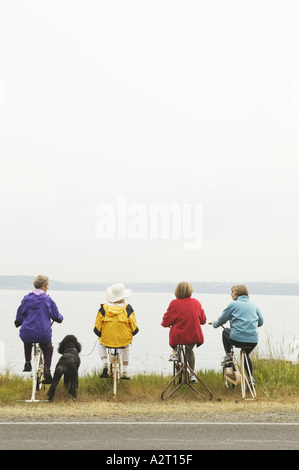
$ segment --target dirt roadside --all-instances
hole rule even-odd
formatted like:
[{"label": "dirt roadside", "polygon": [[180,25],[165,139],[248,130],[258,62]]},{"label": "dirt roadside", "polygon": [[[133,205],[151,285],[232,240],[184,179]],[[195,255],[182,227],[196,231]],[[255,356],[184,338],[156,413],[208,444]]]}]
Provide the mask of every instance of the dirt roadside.
[{"label": "dirt roadside", "polygon": [[43,402],[35,403],[25,403],[19,402],[13,405],[0,407],[0,421],[110,421],[138,421],[181,422],[185,421],[192,422],[277,422],[282,423],[299,422],[299,403],[284,403],[256,401],[212,402],[199,403],[195,402],[178,402],[170,401],[147,403],[136,401],[132,402],[96,401],[83,403],[71,401],[52,403]]}]

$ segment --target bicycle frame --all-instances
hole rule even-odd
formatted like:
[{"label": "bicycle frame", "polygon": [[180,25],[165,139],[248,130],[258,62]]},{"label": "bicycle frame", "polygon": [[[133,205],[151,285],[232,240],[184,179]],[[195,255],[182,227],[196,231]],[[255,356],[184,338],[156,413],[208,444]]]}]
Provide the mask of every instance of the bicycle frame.
[{"label": "bicycle frame", "polygon": [[[41,389],[43,377],[44,364],[44,360],[43,353],[38,343],[34,343],[33,346],[33,350],[32,373],[33,380],[32,387],[32,393],[31,398],[30,400],[26,400],[26,402],[38,402],[43,400],[37,400],[35,397],[36,391]],[[44,400],[42,401],[46,401],[48,400]]]},{"label": "bicycle frame", "polygon": [[246,386],[247,384],[247,389],[250,393],[253,400],[257,397],[252,375],[250,373],[248,378],[245,371],[245,364],[246,362],[248,372],[250,370],[246,354],[246,350],[243,348],[241,348],[240,359],[240,369],[235,354],[234,348],[232,345],[231,351],[232,361],[231,359],[232,364],[228,366],[223,365],[223,378],[225,383],[228,389],[228,383],[226,382],[230,382],[233,386],[237,385],[241,385],[242,399],[246,399]]},{"label": "bicycle frame", "polygon": [[[36,390],[37,391],[41,390],[42,386],[42,382],[44,378],[44,356],[39,344],[35,342],[33,345],[33,349],[32,372],[31,372],[33,379],[31,400],[25,400],[25,402],[39,402],[43,401],[48,402],[48,400],[39,400],[35,399]],[[51,327],[55,321],[51,320]]]},{"label": "bicycle frame", "polygon": [[[240,362],[240,369],[235,355],[235,349],[233,345],[231,347],[232,365],[225,366],[225,363],[223,366],[223,377],[226,387],[228,388],[227,382],[231,382],[232,386],[241,385],[242,399],[251,400],[256,399],[256,392],[254,383],[252,375],[251,375],[248,361],[246,353],[246,346],[241,347]],[[246,399],[246,386],[247,384],[247,389],[250,393],[252,398]],[[249,376],[247,377],[245,370],[245,363],[249,372]],[[225,329],[223,325],[221,325],[223,329]],[[210,326],[214,323],[209,323]]]},{"label": "bicycle frame", "polygon": [[240,385],[241,381],[241,376],[237,361],[235,357],[234,350],[232,347],[231,351],[231,355],[232,357],[231,362],[225,365],[224,363],[223,368],[223,377],[226,387],[229,388],[229,383],[231,383],[233,387],[237,385]]},{"label": "bicycle frame", "polygon": [[[187,355],[185,349],[183,345],[178,345],[177,348],[178,357],[178,361],[175,361],[173,371],[173,378],[168,384],[163,391],[161,395],[161,399],[170,398],[184,383],[189,387],[203,399],[206,398],[188,381],[189,373],[193,374],[196,378],[199,383],[203,386],[208,393],[210,397],[209,399],[211,400],[213,396],[211,391],[189,366],[187,360]],[[172,384],[176,385],[175,384],[175,380],[179,377],[179,383],[173,391],[165,398],[165,393]]]},{"label": "bicycle frame", "polygon": [[121,374],[121,349],[119,348],[108,348],[109,357],[110,373],[110,374],[113,378],[113,396],[116,397],[117,389],[117,384],[119,381]]},{"label": "bicycle frame", "polygon": [[[246,352],[244,349],[241,349],[241,382],[242,398],[245,399],[246,393],[246,386],[247,384],[247,388],[251,395],[253,400],[256,398],[256,392],[254,383],[252,375],[251,375],[248,362]],[[246,361],[247,369],[249,371],[249,375],[248,378],[245,372],[245,363]]]}]

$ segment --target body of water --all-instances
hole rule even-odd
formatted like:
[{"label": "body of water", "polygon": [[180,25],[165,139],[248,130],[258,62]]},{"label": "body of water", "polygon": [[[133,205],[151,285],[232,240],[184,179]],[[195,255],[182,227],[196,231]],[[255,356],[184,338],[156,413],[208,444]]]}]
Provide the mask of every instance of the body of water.
[{"label": "body of water", "polygon": [[[172,364],[167,361],[171,351],[168,341],[169,330],[161,327],[162,318],[170,302],[174,297],[173,293],[139,293],[132,293],[129,302],[134,309],[140,331],[134,338],[131,348],[130,370],[132,374],[141,372],[172,373]],[[96,345],[97,338],[93,332],[94,321],[100,304],[106,302],[105,292],[69,291],[53,291],[49,290],[48,293],[56,303],[64,319],[62,324],[54,323],[52,340],[55,351],[53,356],[52,367],[53,371],[60,356],[57,352],[57,346],[66,334],[75,334],[82,345],[80,374],[95,368],[101,369],[101,363]],[[259,330],[259,352],[268,353],[270,344],[274,357],[280,355],[289,360],[298,360],[299,346],[299,331],[298,324],[299,296],[256,295],[249,298],[259,306],[264,319],[264,324]],[[17,309],[24,295],[29,293],[18,290],[0,290],[0,372],[7,368],[18,374],[22,372],[24,363],[23,344],[19,337],[19,331],[14,324]],[[219,370],[221,361],[224,354],[221,337],[222,333],[222,328],[215,329],[207,324],[202,327],[205,339],[205,343],[200,347],[195,349],[196,369],[210,369]],[[200,301],[207,315],[207,322],[216,320],[231,300],[231,296],[222,294],[199,294],[195,293],[192,295]]]}]

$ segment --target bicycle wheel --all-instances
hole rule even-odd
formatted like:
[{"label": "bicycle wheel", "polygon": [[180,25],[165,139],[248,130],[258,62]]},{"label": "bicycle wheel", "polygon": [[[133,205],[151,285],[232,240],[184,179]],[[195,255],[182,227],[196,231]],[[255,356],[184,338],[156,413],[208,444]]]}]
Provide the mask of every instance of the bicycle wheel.
[{"label": "bicycle wheel", "polygon": [[40,391],[42,387],[42,383],[44,376],[44,358],[43,353],[40,349],[37,354],[37,363],[36,382],[36,390]]},{"label": "bicycle wheel", "polygon": [[113,364],[111,361],[109,364],[109,378],[112,378],[113,377],[113,373],[114,367],[113,369]]},{"label": "bicycle wheel", "polygon": [[117,358],[116,353],[114,356],[113,374],[113,395],[116,395],[117,389],[118,375]]},{"label": "bicycle wheel", "polygon": [[109,351],[110,374],[110,376],[113,380],[113,395],[116,396],[117,389],[117,385],[120,379],[121,363],[121,354],[120,349],[116,348],[110,348]]},{"label": "bicycle wheel", "polygon": [[179,346],[178,347],[177,352],[178,356],[178,360],[176,363],[176,371],[177,373],[180,369],[181,370],[180,374],[178,376],[178,382],[181,383],[182,383],[183,379],[183,373],[182,366],[184,363],[184,352],[183,347]]},{"label": "bicycle wheel", "polygon": [[109,378],[113,378],[114,370],[114,353],[112,348],[110,348],[108,349],[109,363]]},{"label": "bicycle wheel", "polygon": [[233,381],[234,379],[234,368],[232,367],[223,367],[223,377],[224,383],[226,388],[230,389],[235,387],[235,384],[231,382],[232,381],[228,379],[231,378]]}]

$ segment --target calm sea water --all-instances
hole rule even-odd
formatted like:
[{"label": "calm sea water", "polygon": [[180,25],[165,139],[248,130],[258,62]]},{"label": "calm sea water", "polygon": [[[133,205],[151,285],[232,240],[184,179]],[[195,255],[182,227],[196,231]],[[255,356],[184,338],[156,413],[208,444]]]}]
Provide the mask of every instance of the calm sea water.
[{"label": "calm sea water", "polygon": [[[131,349],[130,369],[132,374],[139,372],[152,372],[171,373],[172,365],[168,361],[168,357],[171,351],[168,342],[169,329],[161,328],[161,320],[170,302],[174,297],[173,293],[147,293],[133,293],[129,301],[134,308],[140,332],[134,337]],[[55,350],[53,357],[52,370],[60,356],[57,352],[57,346],[66,334],[75,334],[82,345],[80,374],[102,367],[96,345],[97,338],[93,332],[94,321],[100,304],[105,302],[105,292],[51,291],[47,292],[56,303],[65,321],[61,324],[54,323],[52,340]],[[255,295],[250,299],[258,305],[264,318],[264,324],[259,330],[259,351],[264,352],[269,351],[269,342],[275,356],[281,355],[290,360],[298,360],[299,346],[299,330],[298,326],[299,296],[283,296]],[[6,290],[0,290],[0,371],[8,368],[16,373],[21,373],[24,363],[23,344],[19,337],[19,329],[15,328],[14,323],[16,311],[24,295],[29,292]],[[221,340],[222,328],[216,329],[206,324],[202,327],[205,339],[205,344],[195,350],[196,364],[196,369],[220,369],[220,363],[224,353]],[[230,295],[214,294],[197,294],[192,295],[201,302],[209,321],[215,320],[231,300]]]}]

